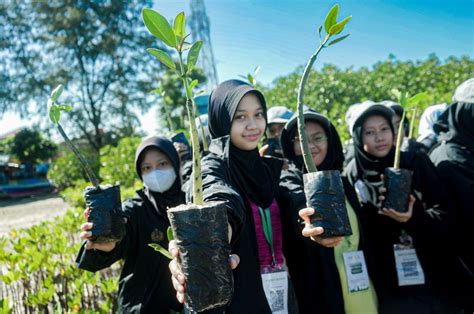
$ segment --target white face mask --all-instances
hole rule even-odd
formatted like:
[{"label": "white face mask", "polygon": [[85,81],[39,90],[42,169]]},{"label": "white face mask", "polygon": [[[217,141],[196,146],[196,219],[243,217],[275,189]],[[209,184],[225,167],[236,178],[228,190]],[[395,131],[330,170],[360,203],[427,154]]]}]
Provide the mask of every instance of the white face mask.
[{"label": "white face mask", "polygon": [[165,170],[157,169],[144,175],[143,176],[143,182],[150,190],[155,192],[162,193],[170,189],[177,177],[176,173],[175,173],[174,169],[170,168]]}]

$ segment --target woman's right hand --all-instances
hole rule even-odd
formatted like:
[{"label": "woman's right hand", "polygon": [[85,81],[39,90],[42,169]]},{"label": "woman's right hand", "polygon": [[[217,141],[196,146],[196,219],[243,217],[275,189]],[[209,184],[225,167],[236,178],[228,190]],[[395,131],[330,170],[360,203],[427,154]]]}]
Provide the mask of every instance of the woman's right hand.
[{"label": "woman's right hand", "polygon": [[[86,240],[86,242],[85,246],[86,250],[95,249],[106,252],[110,252],[111,251],[115,248],[117,242],[97,243],[93,242],[89,239],[93,236],[91,230],[93,226],[93,222],[88,222],[83,224],[82,224],[80,228],[82,231],[80,235],[81,240]],[[88,221],[90,210],[91,209],[87,208],[84,212],[84,216]]]},{"label": "woman's right hand", "polygon": [[336,237],[332,237],[322,238],[321,236],[324,232],[324,228],[320,227],[314,227],[311,223],[310,216],[314,214],[315,212],[314,208],[304,208],[299,211],[299,216],[303,219],[305,223],[305,227],[302,231],[302,235],[309,238],[313,241],[323,246],[328,247],[335,247],[340,244],[343,239],[343,236]]}]

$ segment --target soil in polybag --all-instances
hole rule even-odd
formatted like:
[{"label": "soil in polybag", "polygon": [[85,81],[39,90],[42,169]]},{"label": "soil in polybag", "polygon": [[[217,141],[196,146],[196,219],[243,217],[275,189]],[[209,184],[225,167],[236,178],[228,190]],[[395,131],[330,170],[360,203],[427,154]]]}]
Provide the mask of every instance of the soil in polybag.
[{"label": "soil in polybag", "polygon": [[382,205],[382,208],[391,208],[399,212],[407,212],[408,208],[409,195],[411,190],[412,178],[413,172],[409,170],[405,169],[386,168],[385,171],[384,181],[384,185],[387,190],[385,195],[385,199]]},{"label": "soil in polybag", "polygon": [[326,237],[352,235],[352,232],[345,204],[345,195],[342,180],[339,171],[336,170],[332,171],[321,171],[304,174],[304,187],[307,203],[307,207],[315,208],[315,214],[310,217],[313,227],[324,227],[324,233],[320,236]]},{"label": "soil in polybag", "polygon": [[231,250],[228,239],[228,223],[225,202],[212,202],[199,206],[192,204],[182,205],[168,210],[168,215],[179,252],[181,267],[186,279],[185,303],[190,310],[198,312],[226,305],[231,301],[233,293],[233,277],[228,261]]},{"label": "soil in polybag", "polygon": [[93,223],[91,241],[102,243],[118,241],[122,240],[125,234],[125,224],[123,219],[121,207],[120,186],[109,186],[111,185],[98,187],[90,186],[85,188],[84,195],[86,205],[90,210],[88,221]]}]

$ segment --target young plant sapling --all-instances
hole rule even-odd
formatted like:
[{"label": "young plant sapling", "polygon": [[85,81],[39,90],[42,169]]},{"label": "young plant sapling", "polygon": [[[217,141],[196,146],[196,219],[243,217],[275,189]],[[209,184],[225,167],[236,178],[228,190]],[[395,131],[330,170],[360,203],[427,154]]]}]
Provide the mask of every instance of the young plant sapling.
[{"label": "young plant sapling", "polygon": [[[427,98],[427,93],[420,93],[410,97],[408,93],[403,93],[396,89],[393,89],[392,92],[404,110],[396,135],[396,144],[394,162],[394,166],[385,169],[384,181],[384,185],[387,189],[384,202],[382,204],[382,208],[391,208],[399,212],[406,212],[408,209],[409,196],[411,192],[412,177],[413,173],[411,170],[400,168],[401,149],[403,142],[403,127],[406,116],[406,112],[415,104]],[[413,115],[412,122],[415,120]],[[411,135],[409,135],[409,141]]]},{"label": "young plant sapling", "polygon": [[101,243],[119,241],[125,236],[125,225],[121,212],[120,185],[106,185],[101,186],[96,176],[88,163],[77,148],[68,137],[65,132],[60,123],[61,111],[70,111],[72,107],[66,104],[58,104],[57,101],[63,91],[63,85],[58,85],[53,91],[49,100],[48,99],[49,116],[68,146],[77,157],[93,186],[90,186],[85,189],[84,194],[86,205],[90,210],[88,217],[88,222],[93,222],[91,241]]},{"label": "young plant sapling", "polygon": [[303,176],[305,193],[307,201],[307,206],[315,209],[315,213],[311,218],[311,223],[315,226],[319,226],[325,228],[322,237],[340,236],[352,234],[345,204],[345,196],[341,177],[339,170],[323,171],[318,171],[311,154],[309,147],[305,130],[305,125],[303,107],[304,101],[304,89],[311,69],[319,54],[322,50],[347,38],[350,34],[343,35],[330,41],[328,40],[341,33],[351,16],[347,17],[339,22],[337,22],[337,17],[339,8],[338,3],[331,8],[325,19],[324,27],[326,34],[323,40],[322,36],[323,25],[318,28],[320,45],[314,54],[311,56],[306,65],[301,79],[299,84],[297,102],[297,114],[298,134],[304,161],[307,172]]},{"label": "young plant sapling", "polygon": [[[180,253],[181,268],[186,278],[185,304],[190,310],[198,312],[224,305],[230,302],[233,294],[233,278],[228,262],[230,247],[228,240],[228,222],[225,202],[203,202],[200,147],[196,125],[196,112],[193,93],[193,88],[198,84],[196,80],[192,81],[189,76],[197,61],[202,44],[202,40],[191,44],[186,41],[190,34],[186,34],[184,12],[178,13],[172,28],[167,19],[157,12],[151,9],[143,9],[142,14],[144,23],[149,32],[163,44],[176,52],[178,59],[177,65],[166,51],[154,48],[147,48],[148,52],[162,63],[180,76],[183,83],[186,96],[186,108],[189,120],[191,140],[192,162],[193,204],[188,204],[168,209],[168,214],[174,237]],[[187,62],[184,62],[184,53],[187,53]]]}]

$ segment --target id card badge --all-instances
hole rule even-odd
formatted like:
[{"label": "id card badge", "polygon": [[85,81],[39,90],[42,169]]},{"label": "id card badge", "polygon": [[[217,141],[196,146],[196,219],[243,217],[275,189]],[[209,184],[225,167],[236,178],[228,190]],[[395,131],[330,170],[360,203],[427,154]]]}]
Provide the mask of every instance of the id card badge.
[{"label": "id card badge", "polygon": [[277,271],[264,273],[261,274],[263,286],[266,298],[271,309],[272,313],[279,314],[288,314],[288,274],[285,268]]},{"label": "id card badge", "polygon": [[425,279],[424,272],[417,256],[416,251],[412,246],[408,246],[400,244],[394,244],[394,251],[398,281],[399,286],[419,285],[425,283]]},{"label": "id card badge", "polygon": [[359,291],[365,290],[369,289],[369,278],[365,258],[362,251],[354,251],[350,252],[344,252],[343,255],[345,270],[349,292],[352,293]]}]

